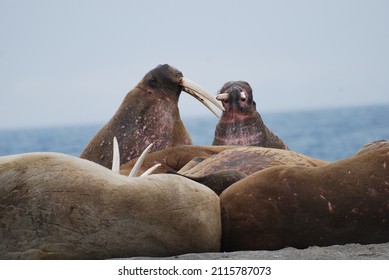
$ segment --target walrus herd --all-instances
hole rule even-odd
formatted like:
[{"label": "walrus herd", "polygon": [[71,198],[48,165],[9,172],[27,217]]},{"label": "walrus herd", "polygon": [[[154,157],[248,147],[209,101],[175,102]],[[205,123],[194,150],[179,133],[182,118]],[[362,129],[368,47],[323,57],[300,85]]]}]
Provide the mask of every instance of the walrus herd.
[{"label": "walrus herd", "polygon": [[[327,162],[291,151],[285,143],[265,125],[257,111],[250,85],[246,81],[226,82],[215,98],[176,69],[166,64],[152,69],[127,95],[116,113],[87,144],[79,158],[58,153],[35,153],[12,155],[0,157],[0,259],[99,259],[133,257],[163,257],[189,253],[247,250],[275,250],[287,247],[301,248],[352,243],[369,244],[389,242],[389,141],[382,140],[367,144],[349,158]],[[212,103],[222,111],[212,146],[195,146],[179,115],[178,100],[181,90],[190,93],[217,115]],[[136,161],[148,144],[153,144],[151,152],[142,159],[143,165],[138,169]],[[134,177],[157,165],[153,175]]]}]

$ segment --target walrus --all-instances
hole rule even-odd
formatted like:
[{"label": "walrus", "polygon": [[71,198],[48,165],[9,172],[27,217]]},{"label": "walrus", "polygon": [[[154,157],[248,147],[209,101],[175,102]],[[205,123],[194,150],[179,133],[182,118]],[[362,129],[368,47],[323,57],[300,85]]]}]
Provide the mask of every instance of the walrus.
[{"label": "walrus", "polygon": [[257,146],[284,149],[288,149],[285,143],[266,126],[263,121],[260,114],[256,111],[256,104],[253,98],[251,86],[246,81],[231,81],[224,84],[216,98],[221,101],[225,110],[223,111],[215,130],[213,145],[227,145],[250,146]]},{"label": "walrus", "polygon": [[[143,164],[138,170],[137,175],[141,174],[154,165],[160,163],[160,167],[154,171],[155,174],[166,173],[176,174],[183,176],[207,186],[219,194],[225,189],[234,183],[258,171],[272,166],[281,165],[319,166],[328,162],[306,156],[292,151],[279,149],[248,146],[241,147],[233,146],[209,146],[181,145],[148,154]],[[120,167],[120,173],[124,175],[128,175],[139,158],[136,158],[125,164]]]},{"label": "walrus", "polygon": [[312,246],[318,246],[341,245],[349,243],[369,244],[374,243],[383,243],[389,241],[389,147],[378,148],[359,155],[340,160],[316,167],[295,167],[281,166],[273,167],[257,172],[230,186],[220,196],[222,208],[222,250],[227,251],[250,250],[275,250],[287,247],[294,247],[300,249]]},{"label": "walrus", "polygon": [[379,140],[378,140],[370,142],[364,145],[357,151],[356,155],[359,155],[372,150],[381,148],[387,146],[385,147],[389,147],[389,140],[383,139]]},{"label": "walrus", "polygon": [[108,169],[88,160],[57,153],[33,153],[0,157],[0,259],[101,259],[146,256],[162,257],[187,253],[220,251],[221,229],[220,202],[218,197],[213,191],[202,185],[186,178],[168,174],[160,174],[143,177],[131,178],[115,173]]},{"label": "walrus", "polygon": [[184,144],[188,145],[192,144],[191,138],[180,117],[178,106],[178,100],[182,90],[190,94],[199,100],[216,114],[215,109],[211,107],[210,101],[223,110],[224,110],[220,103],[202,88],[193,82],[183,76],[181,72],[167,64],[157,66],[155,69],[148,72],[143,78],[126,96],[115,114],[97,133],[89,142],[81,153],[80,157],[100,164],[108,168],[112,165],[112,138],[117,138],[121,154],[120,162],[124,163],[140,155],[143,150],[150,144],[153,143],[152,151],[160,150],[169,147]]},{"label": "walrus", "polygon": [[181,169],[177,173],[207,186],[219,194],[234,183],[258,171],[274,166],[282,165],[293,166],[300,166],[313,167],[322,165],[328,163],[314,158],[312,158],[289,150],[261,147],[245,146],[243,147],[235,147],[227,149],[208,158],[203,160],[191,168]]}]

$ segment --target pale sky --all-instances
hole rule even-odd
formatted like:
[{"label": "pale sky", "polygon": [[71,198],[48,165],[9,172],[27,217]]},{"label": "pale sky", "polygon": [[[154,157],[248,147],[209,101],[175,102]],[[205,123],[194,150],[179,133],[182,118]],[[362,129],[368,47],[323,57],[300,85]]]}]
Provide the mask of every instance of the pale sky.
[{"label": "pale sky", "polygon": [[[258,111],[264,112],[389,103],[389,1],[366,0],[282,1],[212,1],[208,0],[184,1],[112,1],[72,0],[60,1],[0,0],[0,129],[31,127],[105,123],[113,115],[128,91],[132,89],[147,72],[159,64],[167,63],[181,70],[186,77],[197,82],[215,95],[225,82],[232,80],[246,80],[252,87]],[[182,93],[179,104],[181,116],[214,116],[194,99]]]}]

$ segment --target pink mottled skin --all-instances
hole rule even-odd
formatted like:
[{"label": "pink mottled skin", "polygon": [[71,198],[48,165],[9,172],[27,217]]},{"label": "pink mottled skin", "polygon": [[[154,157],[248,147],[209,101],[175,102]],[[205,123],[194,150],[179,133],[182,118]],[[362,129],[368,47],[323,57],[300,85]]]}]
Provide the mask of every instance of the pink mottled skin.
[{"label": "pink mottled skin", "polygon": [[178,100],[182,89],[180,82],[183,76],[181,72],[174,68],[166,64],[160,65],[146,74],[142,80],[127,94],[119,108],[115,114],[91,140],[81,153],[80,157],[96,162],[106,167],[110,168],[112,164],[112,141],[115,136],[118,141],[120,153],[120,160],[122,164],[140,155],[149,144],[153,143],[152,152],[177,145],[187,145],[192,144],[191,138],[180,117],[178,106]]},{"label": "pink mottled skin", "polygon": [[[259,146],[273,148],[288,149],[281,139],[277,136],[268,128],[264,124],[260,115],[256,110],[256,105],[253,99],[252,90],[249,84],[243,81],[232,81],[225,84],[220,91],[220,93],[228,93],[228,99],[222,101],[222,104],[225,109],[216,127],[213,145],[226,145],[249,146]],[[245,98],[241,98],[241,92],[245,93]]]}]

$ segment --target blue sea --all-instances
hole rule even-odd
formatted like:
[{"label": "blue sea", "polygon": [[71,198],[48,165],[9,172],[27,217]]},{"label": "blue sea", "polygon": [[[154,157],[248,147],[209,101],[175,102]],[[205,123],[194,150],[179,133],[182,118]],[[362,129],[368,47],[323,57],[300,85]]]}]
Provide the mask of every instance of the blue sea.
[{"label": "blue sea", "polygon": [[[383,105],[302,111],[271,113],[261,113],[262,117],[266,125],[286,143],[291,150],[322,160],[332,161],[351,156],[357,152],[363,145],[369,142],[382,139],[389,139],[389,105]],[[26,129],[0,130],[0,156],[20,153],[48,151],[53,152],[59,152],[71,155],[78,156],[82,150],[97,131],[101,128],[103,124],[92,125]],[[191,134],[194,145],[212,145],[215,127],[218,120],[211,115],[209,117],[197,118],[183,118],[183,122]]]}]

